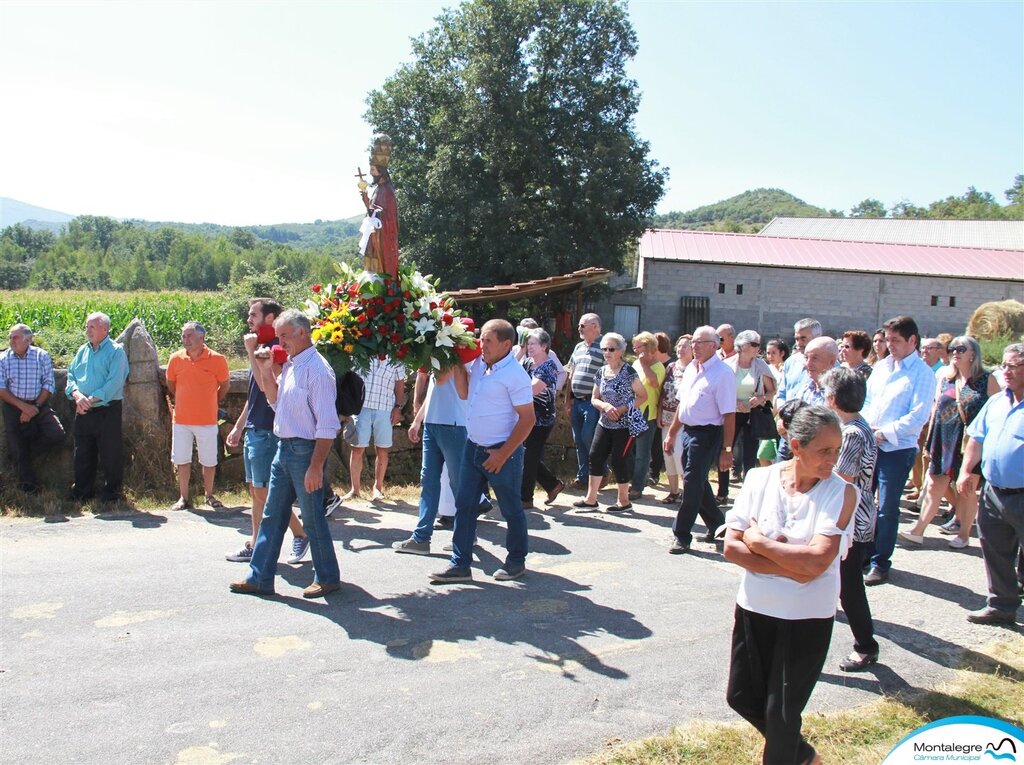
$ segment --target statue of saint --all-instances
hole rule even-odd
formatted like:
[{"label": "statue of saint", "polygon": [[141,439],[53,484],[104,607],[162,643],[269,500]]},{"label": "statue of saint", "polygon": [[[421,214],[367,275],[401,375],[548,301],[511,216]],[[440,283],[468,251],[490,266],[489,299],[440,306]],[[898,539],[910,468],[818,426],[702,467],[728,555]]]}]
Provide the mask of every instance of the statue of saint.
[{"label": "statue of saint", "polygon": [[388,273],[397,279],[399,250],[398,241],[398,210],[395,191],[388,172],[392,143],[391,138],[383,133],[375,136],[371,148],[370,171],[373,181],[371,194],[367,194],[368,184],[360,176],[359,186],[362,199],[367,210],[367,216],[361,227],[360,251],[364,258],[364,269],[373,273]]}]

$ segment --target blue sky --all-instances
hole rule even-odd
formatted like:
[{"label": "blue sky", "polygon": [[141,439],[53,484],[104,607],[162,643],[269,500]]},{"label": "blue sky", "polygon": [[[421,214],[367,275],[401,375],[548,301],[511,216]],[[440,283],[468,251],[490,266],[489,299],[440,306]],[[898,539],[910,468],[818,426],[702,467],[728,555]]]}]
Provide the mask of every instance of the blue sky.
[{"label": "blue sky", "polygon": [[[408,37],[423,33],[446,2],[240,2],[52,3],[0,2],[0,101],[6,108],[0,127],[0,195],[68,212],[236,225],[348,217],[361,212],[352,174],[363,164],[371,130],[362,120],[365,96],[410,56]],[[652,156],[671,168],[671,181],[658,211],[685,210],[761,186],[781,187],[814,204],[847,210],[868,195],[890,206],[904,197],[920,205],[975,186],[999,198],[1024,166],[1024,7],[1023,3],[700,3],[635,0],[629,6],[641,50],[629,69],[643,93],[636,131],[651,144]]]}]

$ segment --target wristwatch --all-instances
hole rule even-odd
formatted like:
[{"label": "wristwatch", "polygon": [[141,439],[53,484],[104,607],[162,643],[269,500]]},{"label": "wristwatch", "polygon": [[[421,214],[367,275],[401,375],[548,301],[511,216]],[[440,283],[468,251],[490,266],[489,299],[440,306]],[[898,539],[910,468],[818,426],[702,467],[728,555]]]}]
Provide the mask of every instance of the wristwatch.
[{"label": "wristwatch", "polygon": [[728,447],[724,447],[724,451],[727,453],[731,453],[733,450],[732,446],[726,446]]}]

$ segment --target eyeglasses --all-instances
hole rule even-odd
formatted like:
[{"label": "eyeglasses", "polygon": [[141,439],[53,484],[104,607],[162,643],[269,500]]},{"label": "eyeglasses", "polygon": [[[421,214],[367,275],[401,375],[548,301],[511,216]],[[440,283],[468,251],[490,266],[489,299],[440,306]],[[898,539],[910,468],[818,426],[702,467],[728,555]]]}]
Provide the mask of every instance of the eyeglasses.
[{"label": "eyeglasses", "polygon": [[711,340],[702,339],[698,340],[693,340],[691,345],[695,345],[703,343],[709,343],[713,344],[717,341]]},{"label": "eyeglasses", "polygon": [[1011,364],[1003,363],[999,365],[999,368],[1005,372],[1010,372],[1024,367],[1024,362],[1017,362],[1019,363]]},{"label": "eyeglasses", "polygon": [[616,352],[620,350],[621,349],[613,347],[609,347],[607,348],[603,348],[600,350],[604,353],[611,353]]},{"label": "eyeglasses", "polygon": [[965,346],[953,346],[948,350],[952,353],[966,353],[969,349]]}]

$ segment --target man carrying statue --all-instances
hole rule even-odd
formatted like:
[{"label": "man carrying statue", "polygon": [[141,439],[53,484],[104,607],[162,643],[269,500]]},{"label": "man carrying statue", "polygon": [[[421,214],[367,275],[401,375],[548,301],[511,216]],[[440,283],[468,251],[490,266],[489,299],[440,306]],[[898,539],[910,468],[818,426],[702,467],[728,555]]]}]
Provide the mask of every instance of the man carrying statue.
[{"label": "man carrying statue", "polygon": [[363,202],[367,210],[367,215],[361,226],[360,252],[364,257],[364,270],[374,273],[388,273],[397,279],[398,269],[398,210],[395,192],[388,170],[392,145],[391,137],[379,133],[371,146],[370,173],[373,179],[372,193],[367,194],[368,185],[360,170],[358,184]]}]

